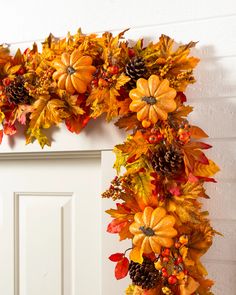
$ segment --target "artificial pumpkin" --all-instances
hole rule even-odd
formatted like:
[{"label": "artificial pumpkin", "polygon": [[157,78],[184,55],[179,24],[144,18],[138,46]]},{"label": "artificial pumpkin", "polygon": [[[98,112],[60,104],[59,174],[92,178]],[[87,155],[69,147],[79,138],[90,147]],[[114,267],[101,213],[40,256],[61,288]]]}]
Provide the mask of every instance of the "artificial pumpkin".
[{"label": "artificial pumpkin", "polygon": [[146,128],[155,123],[159,120],[166,120],[169,112],[173,112],[176,108],[176,103],[174,99],[176,96],[176,90],[170,87],[169,86],[169,80],[165,79],[161,81],[157,75],[151,75],[148,80],[141,78],[137,80],[137,88],[131,90],[129,95],[132,100],[130,106],[130,110],[137,113],[138,120],[142,122],[143,127]]},{"label": "artificial pumpkin", "polygon": [[143,212],[139,212],[135,214],[134,218],[134,222],[129,227],[130,232],[134,235],[133,239],[133,243],[136,247],[140,248],[142,253],[150,253],[152,252],[160,254],[161,250],[161,246],[170,248],[173,244],[173,237],[177,235],[177,231],[173,227],[175,223],[175,219],[173,216],[166,214],[166,210],[161,207],[154,209],[151,207],[146,207]]},{"label": "artificial pumpkin", "polygon": [[53,79],[57,81],[59,88],[67,91],[68,93],[73,94],[76,92],[81,93],[85,93],[87,89],[88,84],[92,81],[93,77],[93,73],[97,70],[92,64],[92,58],[89,56],[81,56],[80,51],[76,49],[70,54],[67,51],[62,54],[60,59],[53,62],[53,66],[56,70],[53,75]]}]

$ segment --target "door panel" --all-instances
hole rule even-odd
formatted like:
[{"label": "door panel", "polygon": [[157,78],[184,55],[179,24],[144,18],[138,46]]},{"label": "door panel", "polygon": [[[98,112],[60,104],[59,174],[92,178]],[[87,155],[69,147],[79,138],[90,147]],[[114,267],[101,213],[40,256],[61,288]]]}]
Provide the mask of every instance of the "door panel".
[{"label": "door panel", "polygon": [[0,253],[0,294],[9,295],[72,295],[101,294],[100,280],[101,274],[101,245],[100,241],[101,225],[101,200],[100,195],[101,189],[100,185],[101,179],[100,159],[55,159],[52,160],[2,161],[0,175],[2,182],[0,189],[0,204],[1,208],[0,231],[1,242]]}]

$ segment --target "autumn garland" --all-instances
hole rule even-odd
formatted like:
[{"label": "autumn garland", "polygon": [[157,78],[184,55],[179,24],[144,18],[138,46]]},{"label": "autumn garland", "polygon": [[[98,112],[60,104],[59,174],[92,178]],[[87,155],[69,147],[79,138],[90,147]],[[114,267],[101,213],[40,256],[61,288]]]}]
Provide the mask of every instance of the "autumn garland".
[{"label": "autumn garland", "polygon": [[[116,262],[115,275],[118,280],[129,274],[133,283],[126,290],[127,295],[144,294],[148,295],[169,294],[189,295],[194,294],[206,295],[211,294],[210,289],[213,282],[205,278],[207,273],[199,258],[208,250],[216,233],[211,226],[206,212],[202,211],[200,198],[208,198],[203,186],[206,181],[214,182],[213,176],[219,169],[215,163],[207,158],[202,150],[210,148],[208,144],[195,140],[208,137],[203,130],[188,123],[187,116],[192,110],[191,106],[185,105],[186,97],[183,93],[188,85],[195,82],[193,71],[199,60],[194,57],[189,57],[190,49],[195,46],[194,42],[176,47],[172,38],[162,35],[157,43],[149,43],[144,46],[141,39],[133,46],[123,39],[124,31],[115,37],[107,31],[101,37],[94,34],[84,35],[80,31],[75,35],[69,35],[63,40],[50,35],[42,45],[42,52],[39,52],[35,43],[32,49],[27,48],[22,54],[19,49],[13,57],[5,46],[0,46],[0,118],[3,127],[0,134],[2,139],[3,134],[13,136],[20,124],[25,126],[26,143],[31,143],[36,139],[42,147],[50,143],[43,130],[63,122],[71,132],[79,133],[90,120],[105,114],[107,121],[117,119],[116,126],[132,131],[124,143],[115,147],[116,158],[115,167],[119,176],[113,180],[109,189],[103,193],[103,198],[111,198],[117,202],[116,208],[107,211],[113,219],[107,230],[111,233],[118,233],[121,240],[132,239],[132,248],[110,256],[110,260]],[[120,170],[123,165],[127,171],[120,176]]]}]

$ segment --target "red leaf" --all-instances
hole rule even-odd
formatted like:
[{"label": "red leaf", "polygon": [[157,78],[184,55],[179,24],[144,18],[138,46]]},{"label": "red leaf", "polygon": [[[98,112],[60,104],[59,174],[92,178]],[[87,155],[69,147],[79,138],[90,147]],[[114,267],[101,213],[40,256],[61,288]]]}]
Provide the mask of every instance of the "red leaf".
[{"label": "red leaf", "polygon": [[118,219],[115,219],[109,224],[107,228],[107,232],[112,233],[119,233],[122,229],[123,228],[127,225],[128,221],[127,220],[116,218]]},{"label": "red leaf", "polygon": [[16,132],[16,128],[15,126],[8,123],[5,123],[4,126],[4,133],[7,135],[14,135]]},{"label": "red leaf", "polygon": [[209,182],[217,183],[217,181],[213,178],[198,176],[196,176],[197,178],[204,181]]},{"label": "red leaf", "polygon": [[2,142],[3,134],[3,130],[0,130],[0,145]]},{"label": "red leaf", "polygon": [[120,261],[118,262],[115,268],[115,276],[117,280],[121,279],[127,276],[129,267],[129,260],[125,257]]},{"label": "red leaf", "polygon": [[188,176],[188,181],[194,183],[198,182],[198,177],[195,176],[190,172]]},{"label": "red leaf", "polygon": [[81,115],[77,116],[73,115],[72,116],[66,119],[65,122],[67,129],[71,132],[76,132],[74,133],[79,134],[84,127],[86,126],[90,119],[90,117],[89,116]]},{"label": "red leaf", "polygon": [[176,196],[180,196],[181,194],[180,188],[178,186],[174,186],[170,188],[169,191],[172,195]]},{"label": "red leaf", "polygon": [[110,260],[114,262],[118,262],[122,260],[124,256],[124,253],[114,253],[116,254],[112,254],[109,258]]}]

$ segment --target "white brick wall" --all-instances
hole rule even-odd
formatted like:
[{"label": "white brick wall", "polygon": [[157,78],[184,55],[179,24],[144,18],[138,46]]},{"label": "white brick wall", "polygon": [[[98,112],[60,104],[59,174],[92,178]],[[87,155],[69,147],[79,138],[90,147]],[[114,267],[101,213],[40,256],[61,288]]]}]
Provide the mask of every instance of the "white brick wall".
[{"label": "white brick wall", "polygon": [[[222,169],[218,176],[218,185],[209,184],[207,189],[212,199],[205,202],[211,214],[215,228],[225,234],[225,238],[217,237],[214,245],[205,258],[210,274],[217,282],[215,289],[215,295],[231,295],[236,294],[236,233],[236,131],[236,0],[197,0],[162,1],[154,0],[141,1],[137,0],[104,0],[100,1],[62,0],[40,1],[20,0],[9,0],[1,4],[0,33],[0,42],[11,42],[13,51],[18,46],[25,48],[30,40],[40,40],[51,32],[58,36],[64,36],[68,30],[75,31],[80,25],[84,32],[111,30],[121,30],[130,26],[131,30],[127,34],[127,38],[135,40],[140,37],[155,39],[162,33],[168,34],[179,42],[200,41],[193,53],[202,58],[202,60],[196,72],[198,82],[187,90],[189,101],[194,107],[194,112],[191,116],[191,121],[205,129],[211,137],[209,141],[215,147],[208,154],[219,163]],[[117,142],[121,141],[122,136],[117,130],[114,134],[113,127],[94,127],[95,132],[81,135],[80,139],[61,130],[54,132],[53,150],[76,149],[80,143],[81,149],[94,148],[98,147],[101,137],[96,139],[96,128],[100,128],[99,137],[104,129],[109,130],[102,138],[105,143],[104,148],[109,149]],[[39,150],[38,146],[25,147],[23,139],[19,138],[18,143],[13,144],[10,148],[6,139],[0,150],[7,152]],[[65,136],[70,144],[65,146]]]}]

